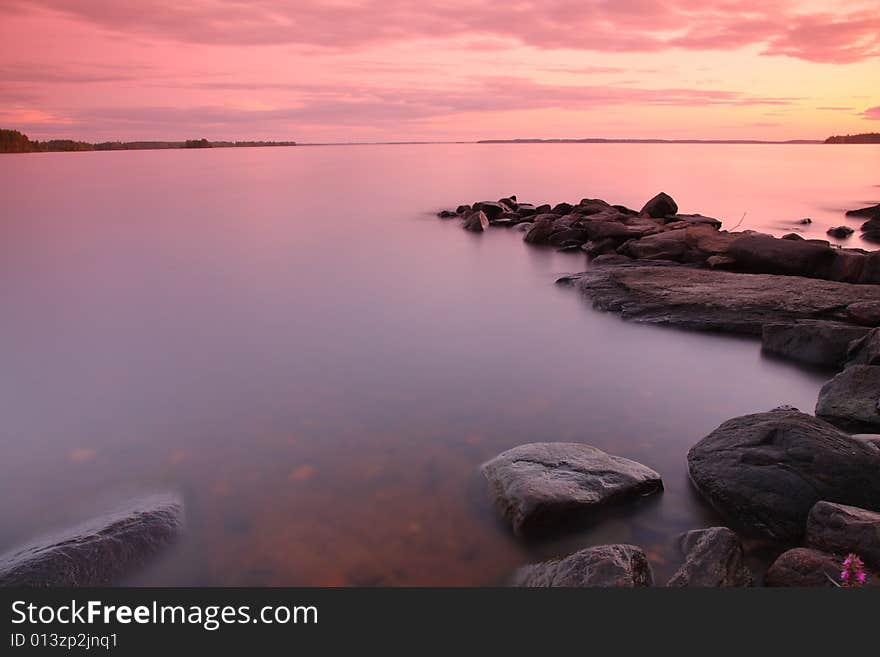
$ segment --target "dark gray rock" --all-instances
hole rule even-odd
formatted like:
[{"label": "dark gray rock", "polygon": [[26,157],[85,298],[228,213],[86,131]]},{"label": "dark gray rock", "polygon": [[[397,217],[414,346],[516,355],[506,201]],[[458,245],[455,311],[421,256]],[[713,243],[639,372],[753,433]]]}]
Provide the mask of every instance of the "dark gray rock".
[{"label": "dark gray rock", "polygon": [[536,208],[533,204],[523,203],[518,203],[516,211],[521,217],[528,217],[536,214]]},{"label": "dark gray rock", "polygon": [[494,219],[510,209],[500,203],[491,201],[482,201],[473,204],[473,211],[482,211],[489,220]]},{"label": "dark gray rock", "polygon": [[482,466],[482,472],[488,481],[490,496],[503,517],[510,522],[517,535],[532,535],[564,528],[583,519],[590,511],[625,500],[656,493],[662,490],[662,481],[658,473],[635,461],[608,454],[594,447],[578,443],[532,443],[518,446],[504,452]]},{"label": "dark gray rock", "polygon": [[565,202],[561,202],[552,208],[551,212],[562,216],[571,213],[574,207],[572,204]]},{"label": "dark gray rock", "polygon": [[438,216],[441,218],[454,218],[459,216],[457,213],[450,210],[444,210],[446,209],[439,211]]},{"label": "dark gray rock", "polygon": [[845,213],[848,216],[872,218],[875,217],[880,216],[880,204],[876,205],[848,211]]},{"label": "dark gray rock", "polygon": [[476,210],[469,215],[465,220],[463,227],[466,230],[474,232],[482,232],[489,228],[489,220],[486,214],[480,210]]},{"label": "dark gray rock", "polygon": [[796,222],[795,223],[803,225],[807,225],[812,224],[812,219],[808,217],[800,219]]},{"label": "dark gray rock", "polygon": [[812,509],[808,518],[806,530],[806,539],[809,546],[826,552],[845,556],[849,553],[856,553],[866,564],[875,568],[880,568],[880,513],[874,512],[856,507],[820,501]]},{"label": "dark gray rock", "polygon": [[687,232],[684,228],[647,236],[640,239],[628,241],[618,249],[619,253],[635,259],[646,260],[671,260],[681,262],[689,260],[688,255],[691,251],[687,239]]},{"label": "dark gray rock", "polygon": [[138,500],[115,512],[43,538],[0,557],[0,586],[47,587],[115,586],[123,578],[145,565],[164,548],[177,539],[182,529],[183,521],[183,504],[175,495],[155,495]]},{"label": "dark gray rock", "polygon": [[880,302],[874,301],[868,301],[866,302],[858,302],[849,304],[846,309],[847,315],[849,320],[855,323],[867,326],[880,326]]},{"label": "dark gray rock", "polygon": [[656,262],[610,261],[603,267],[597,258],[590,270],[568,278],[597,308],[621,313],[624,318],[639,322],[665,324],[700,330],[720,331],[761,335],[765,323],[784,323],[802,319],[847,320],[846,307],[852,302],[869,300],[880,301],[880,286],[852,284],[788,276],[754,275],[681,266],[662,266]]},{"label": "dark gray rock", "polygon": [[581,550],[560,560],[556,560],[530,565],[519,569],[512,578],[511,585],[521,587],[648,587],[653,585],[653,574],[645,553],[636,546],[621,544],[612,544],[593,547]]},{"label": "dark gray rock", "polygon": [[852,342],[866,335],[868,328],[838,322],[815,320],[801,320],[793,323],[778,323],[764,324],[762,332],[762,347],[765,352],[806,364],[839,368],[846,360],[849,347]]},{"label": "dark gray rock", "polygon": [[749,273],[801,276],[813,278],[829,278],[830,271],[835,258],[834,250],[827,243],[808,240],[799,241],[781,240],[769,235],[757,234],[746,234],[733,241],[725,254],[736,259],[738,271]]},{"label": "dark gray rock", "polygon": [[657,218],[661,218],[670,215],[675,215],[678,211],[678,206],[671,196],[663,192],[660,192],[646,203],[641,210],[639,214]]},{"label": "dark gray rock", "polygon": [[790,233],[783,235],[780,239],[786,240],[799,241],[803,241],[805,238],[799,234],[795,233]]},{"label": "dark gray rock", "polygon": [[456,209],[456,213],[460,215],[464,215],[469,214],[472,210],[471,206],[466,204],[464,205],[459,205]]},{"label": "dark gray rock", "polygon": [[849,345],[846,358],[846,363],[847,367],[854,365],[880,365],[880,328],[874,328],[861,338],[855,340]]},{"label": "dark gray rock", "polygon": [[880,371],[880,366],[864,365],[851,365],[824,385],[820,392],[816,410],[816,415],[835,425],[850,431],[859,432],[875,432],[880,429]]},{"label": "dark gray rock", "polygon": [[706,225],[716,229],[720,229],[722,225],[721,221],[715,218],[706,216],[699,214],[675,214],[664,217],[664,223],[669,224],[679,222],[683,222],[688,225]]},{"label": "dark gray rock", "polygon": [[836,587],[835,581],[839,583],[839,575],[841,571],[842,560],[835,556],[820,551],[807,548],[796,548],[787,551],[780,555],[767,571],[764,580],[765,586],[776,587]]},{"label": "dark gray rock", "polygon": [[796,411],[780,409],[736,418],[727,421],[692,447],[687,456],[690,476],[695,486],[710,503],[736,526],[749,533],[761,534],[780,541],[795,540],[803,535],[808,514],[816,501],[825,500],[880,510],[880,453],[822,420]]},{"label": "dark gray rock", "polygon": [[838,226],[827,229],[827,234],[833,237],[842,239],[851,236],[854,232],[853,228],[846,226]]},{"label": "dark gray rock", "polygon": [[681,545],[682,551],[685,555],[685,561],[668,582],[668,587],[744,587],[752,585],[753,580],[751,572],[745,563],[742,544],[736,534],[726,527],[713,527],[708,529],[694,530],[682,536]]}]

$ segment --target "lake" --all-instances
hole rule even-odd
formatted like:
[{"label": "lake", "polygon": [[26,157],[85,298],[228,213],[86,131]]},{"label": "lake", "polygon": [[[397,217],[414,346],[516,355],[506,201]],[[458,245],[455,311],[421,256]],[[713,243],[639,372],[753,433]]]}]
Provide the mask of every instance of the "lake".
[{"label": "lake", "polygon": [[[179,490],[186,502],[187,528],[182,541],[129,583],[140,585],[499,585],[517,566],[605,542],[632,542],[647,549],[660,582],[679,565],[674,539],[683,531],[722,522],[689,487],[684,454],[695,442],[727,418],[789,404],[811,412],[827,375],[763,357],[757,341],[629,324],[591,308],[574,290],[554,287],[556,277],[587,268],[586,257],[524,245],[521,233],[499,229],[475,235],[433,215],[441,208],[514,194],[523,202],[574,202],[589,196],[637,208],[661,189],[676,198],[682,211],[719,217],[726,226],[823,238],[830,225],[861,225],[842,211],[880,201],[880,148],[862,145],[459,144],[348,146],[0,155],[3,190],[0,339],[5,347],[0,385],[0,553],[54,528],[72,525],[131,495],[158,490]],[[563,537],[526,542],[513,537],[490,506],[478,465],[509,447],[534,441],[582,441],[651,466],[663,475],[666,492],[608,513],[601,521]]]}]

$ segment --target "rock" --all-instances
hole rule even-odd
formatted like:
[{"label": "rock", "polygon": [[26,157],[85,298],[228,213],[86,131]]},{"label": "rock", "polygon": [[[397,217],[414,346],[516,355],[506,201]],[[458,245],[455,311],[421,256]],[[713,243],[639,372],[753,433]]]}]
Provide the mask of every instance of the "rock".
[{"label": "rock", "polygon": [[742,272],[801,276],[816,278],[827,278],[834,260],[834,250],[826,244],[805,240],[801,241],[781,240],[768,235],[758,234],[746,234],[733,241],[730,245],[726,254],[737,261],[737,269]]},{"label": "rock", "polygon": [[868,332],[866,328],[838,322],[818,320],[801,320],[793,323],[768,323],[763,326],[762,335],[762,347],[765,352],[810,365],[824,366],[837,368],[843,365],[846,360],[850,343],[862,337]]},{"label": "rock", "polygon": [[667,583],[667,587],[740,587],[751,586],[753,581],[751,572],[744,562],[742,543],[734,533],[726,527],[714,527],[707,529],[696,530],[686,533],[682,538],[682,550],[685,554],[685,563],[681,566]]},{"label": "rock", "polygon": [[820,419],[792,410],[774,410],[728,420],[692,447],[687,456],[689,472],[694,485],[709,502],[737,526],[750,533],[761,534],[780,541],[795,540],[802,536],[809,511],[817,501],[825,500],[872,509],[880,508],[880,453]]},{"label": "rock", "polygon": [[438,213],[438,217],[443,218],[453,218],[458,217],[458,213],[448,210],[442,210]]},{"label": "rock", "polygon": [[743,274],[681,266],[662,266],[656,262],[649,264],[637,261],[616,261],[608,266],[601,266],[597,258],[589,270],[577,276],[576,285],[599,309],[619,312],[627,319],[638,322],[664,324],[693,329],[761,335],[764,323],[784,323],[802,319],[847,320],[845,307],[857,301],[880,301],[880,286],[851,284],[797,277]]},{"label": "rock", "polygon": [[[865,284],[880,283],[880,251],[868,253],[865,258],[859,283]],[[871,302],[872,299],[865,299]],[[863,239],[866,237],[863,234]]]},{"label": "rock", "polygon": [[837,238],[846,238],[850,236],[854,233],[853,229],[847,226],[838,226],[830,228],[826,231],[828,235]]},{"label": "rock", "polygon": [[661,192],[645,203],[639,214],[657,218],[661,218],[670,215],[675,215],[678,211],[677,203],[667,193]]},{"label": "rock", "polygon": [[464,229],[475,232],[484,232],[489,226],[489,221],[487,216],[481,209],[473,212],[468,216],[463,225]]},{"label": "rock", "polygon": [[765,586],[776,587],[836,587],[835,582],[839,582],[842,560],[835,556],[820,551],[807,548],[795,548],[781,554],[767,571],[764,580]]},{"label": "rock", "polygon": [[872,218],[880,216],[880,204],[872,206],[866,207],[854,210],[850,210],[846,212],[846,216],[863,217]]},{"label": "rock", "polygon": [[617,204],[610,206],[615,210],[623,214],[635,216],[639,214],[638,211],[632,209],[622,205]]},{"label": "rock", "polygon": [[833,249],[833,260],[827,278],[831,280],[853,283],[857,283],[861,282],[866,261],[866,253],[851,249]]},{"label": "rock", "polygon": [[859,229],[863,232],[872,232],[880,230],[880,216],[877,216],[863,223]]},{"label": "rock", "polygon": [[601,213],[605,213],[613,210],[612,206],[603,200],[601,199],[596,199],[584,198],[574,207],[572,211],[582,215],[589,216]]},{"label": "rock", "polygon": [[526,566],[518,570],[513,577],[511,585],[521,587],[648,587],[653,585],[653,574],[645,553],[636,546],[621,544],[612,544],[593,547],[581,550],[560,560],[555,560]]},{"label": "rock", "polygon": [[529,535],[555,530],[582,519],[589,512],[620,501],[656,493],[662,490],[662,482],[659,474],[643,465],[632,460],[608,454],[592,446],[578,443],[532,443],[518,446],[504,452],[482,466],[482,472],[488,481],[490,496],[503,517],[510,522],[516,535]]},{"label": "rock", "polygon": [[786,240],[797,241],[803,241],[805,238],[799,234],[795,233],[790,233],[783,235],[780,239]]},{"label": "rock", "polygon": [[78,587],[115,585],[123,578],[145,565],[161,550],[177,539],[183,525],[183,508],[181,500],[173,495],[155,495],[138,500],[119,510],[49,536],[0,557],[0,586],[47,587]]},{"label": "rock", "polygon": [[850,437],[859,440],[879,450],[880,452],[880,434],[854,434]]},{"label": "rock", "polygon": [[798,220],[796,223],[803,225],[807,225],[812,224],[812,219],[808,217]]},{"label": "rock", "polygon": [[472,210],[471,206],[466,204],[464,205],[459,205],[456,209],[456,213],[460,215],[464,215],[469,214]]},{"label": "rock", "polygon": [[871,330],[864,336],[854,341],[849,345],[846,362],[847,368],[851,365],[880,365],[880,329],[876,328]]},{"label": "rock", "polygon": [[849,304],[846,309],[848,319],[858,324],[869,326],[880,326],[880,302],[872,302],[857,302]]},{"label": "rock", "polygon": [[533,223],[527,221],[522,223],[516,224],[513,228],[517,231],[526,233],[533,227]]},{"label": "rock", "polygon": [[489,220],[497,218],[506,211],[509,209],[500,203],[489,201],[482,201],[474,204],[472,209],[475,211],[482,211]]},{"label": "rock", "polygon": [[536,214],[536,207],[532,204],[522,203],[518,203],[516,210],[517,214],[522,217],[528,217]]},{"label": "rock", "polygon": [[536,214],[546,214],[551,213],[551,206],[548,204],[543,204],[535,207]]},{"label": "rock", "polygon": [[707,258],[706,263],[711,269],[727,270],[733,268],[736,262],[735,259],[728,256],[718,255],[714,255]]},{"label": "rock", "polygon": [[619,242],[613,238],[605,238],[588,242],[581,246],[589,258],[595,258],[604,254],[615,252]]},{"label": "rock", "polygon": [[880,427],[880,411],[877,406],[880,402],[880,366],[858,364],[849,366],[822,387],[816,408],[816,415],[833,424],[850,431],[859,432],[876,432]]},{"label": "rock", "polygon": [[873,243],[880,243],[880,229],[876,230],[866,231],[861,234],[862,240],[867,241]]},{"label": "rock", "polygon": [[684,262],[689,260],[690,249],[687,242],[687,232],[684,228],[647,236],[640,239],[628,241],[619,248],[618,252],[631,258],[643,260],[671,260],[679,262]]},{"label": "rock", "polygon": [[563,216],[571,213],[574,207],[571,203],[562,202],[553,207],[551,211],[552,213],[557,214]]},{"label": "rock", "polygon": [[864,509],[823,501],[819,501],[812,509],[808,517],[806,531],[806,541],[809,546],[825,552],[846,556],[849,553],[856,553],[866,564],[875,568],[880,568],[880,514]]},{"label": "rock", "polygon": [[716,229],[720,229],[722,225],[721,221],[717,219],[699,214],[673,214],[665,217],[664,222],[667,224],[678,222],[683,222],[689,225],[705,225]]}]

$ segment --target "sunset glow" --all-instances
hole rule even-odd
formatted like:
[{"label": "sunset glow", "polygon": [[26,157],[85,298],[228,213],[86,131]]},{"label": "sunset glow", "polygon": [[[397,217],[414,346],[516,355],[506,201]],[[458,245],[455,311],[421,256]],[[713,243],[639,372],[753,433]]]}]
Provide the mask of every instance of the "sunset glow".
[{"label": "sunset glow", "polygon": [[63,137],[91,140],[134,139],[293,139],[299,142],[508,138],[613,137],[811,139],[880,129],[880,8],[877,1],[755,0],[713,2],[709,0],[602,0],[495,3],[455,0],[433,3],[413,1],[204,0],[182,3],[169,0],[5,0],[0,7],[0,124],[39,139]]}]

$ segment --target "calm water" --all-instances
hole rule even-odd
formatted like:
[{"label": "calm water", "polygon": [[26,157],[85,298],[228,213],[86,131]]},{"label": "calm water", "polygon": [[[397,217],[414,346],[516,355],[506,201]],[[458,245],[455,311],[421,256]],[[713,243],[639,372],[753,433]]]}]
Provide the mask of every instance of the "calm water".
[{"label": "calm water", "polygon": [[[519,233],[500,230],[477,236],[431,216],[439,207],[515,193],[524,201],[576,201],[587,195],[635,207],[661,189],[673,194],[684,212],[702,212],[748,228],[787,233],[802,216],[814,218],[805,235],[821,237],[828,226],[846,223],[841,210],[880,201],[880,149],[867,146],[608,145],[474,145],[315,147],[0,156],[4,198],[0,240],[0,338],[4,347],[0,397],[0,551],[93,514],[118,499],[143,491],[179,489],[187,501],[188,527],[184,541],[131,583],[197,585],[498,584],[519,564],[602,542],[631,541],[649,549],[660,580],[678,565],[672,543],[679,532],[718,521],[688,487],[684,454],[694,442],[727,418],[787,403],[811,410],[824,376],[763,358],[755,341],[631,325],[593,310],[571,290],[553,287],[556,276],[585,268],[584,257],[524,246]],[[478,465],[503,450],[526,441],[582,440],[660,470],[666,493],[610,514],[604,522],[564,538],[526,544],[513,538],[489,506]]]}]

